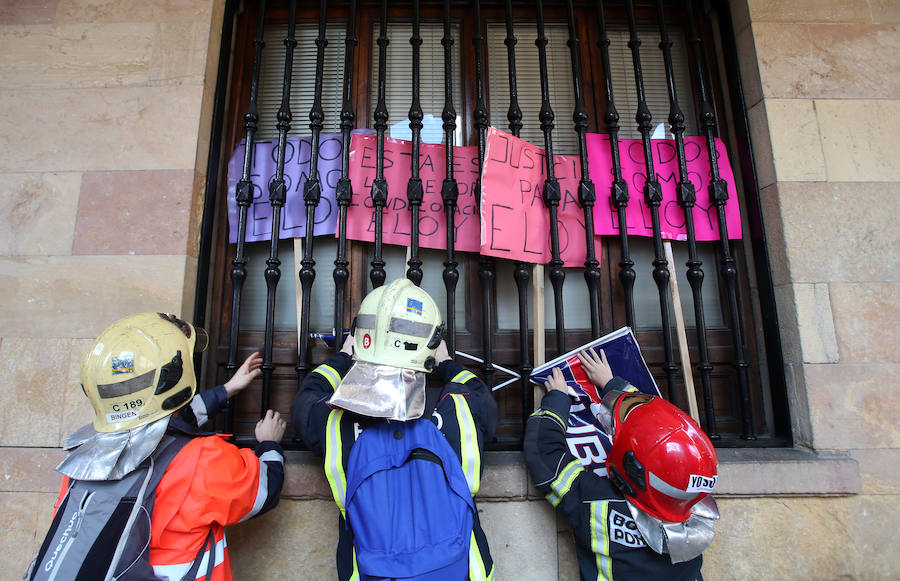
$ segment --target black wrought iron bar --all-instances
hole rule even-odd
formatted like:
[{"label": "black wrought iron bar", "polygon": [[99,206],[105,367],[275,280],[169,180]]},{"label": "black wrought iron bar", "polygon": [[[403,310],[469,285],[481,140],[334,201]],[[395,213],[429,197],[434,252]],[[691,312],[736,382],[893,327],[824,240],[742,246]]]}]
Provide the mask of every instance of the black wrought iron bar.
[{"label": "black wrought iron bar", "polygon": [[669,304],[669,278],[668,263],[665,257],[661,232],[659,211],[662,200],[661,186],[656,178],[651,141],[652,127],[652,116],[647,103],[644,87],[640,53],[641,42],[637,33],[633,1],[626,0],[628,17],[629,37],[628,45],[631,50],[638,104],[635,118],[642,141],[646,174],[644,191],[645,201],[650,210],[653,236],[654,255],[652,275],[658,290],[663,332],[663,341],[665,360],[662,368],[666,374],[670,401],[677,405],[678,393],[675,387],[676,375],[679,368],[675,362],[672,343]]},{"label": "black wrought iron bar", "polygon": [[444,32],[441,42],[444,49],[444,88],[445,98],[442,117],[446,149],[445,177],[443,181],[441,193],[446,217],[446,258],[442,275],[445,287],[447,304],[446,311],[446,340],[449,352],[454,354],[456,325],[455,314],[455,299],[456,289],[459,278],[458,265],[455,255],[455,214],[459,191],[458,184],[454,175],[454,152],[456,124],[456,113],[453,102],[452,49],[454,42],[451,32],[450,0],[443,0],[444,16]]},{"label": "black wrought iron bar", "polygon": [[352,199],[352,184],[349,178],[349,159],[351,134],[355,121],[353,97],[353,59],[358,40],[356,36],[356,0],[350,0],[349,18],[344,44],[344,78],[342,108],[340,115],[340,125],[342,136],[342,154],[341,175],[336,188],[336,201],[338,208],[338,231],[336,255],[334,263],[333,277],[335,285],[334,323],[333,330],[336,338],[334,347],[335,353],[341,349],[345,315],[344,306],[347,285],[350,274],[347,256],[347,212]]},{"label": "black wrought iron bar", "polygon": [[422,269],[422,261],[419,256],[419,216],[424,194],[423,185],[420,176],[420,154],[421,134],[424,116],[420,101],[420,48],[423,42],[420,32],[420,5],[419,0],[413,0],[413,26],[412,35],[409,41],[412,47],[412,100],[408,116],[412,137],[411,176],[408,182],[407,197],[411,214],[411,226],[410,257],[408,261],[407,277],[417,286],[421,284],[423,274]]},{"label": "black wrought iron bar", "polygon": [[561,197],[561,189],[555,174],[552,140],[552,131],[554,127],[554,114],[550,101],[546,47],[548,43],[544,26],[543,1],[539,0],[536,2],[537,14],[537,38],[534,42],[538,49],[540,73],[541,95],[542,102],[539,114],[540,123],[544,138],[546,171],[547,175],[544,186],[543,198],[549,212],[550,226],[551,259],[549,263],[551,284],[553,288],[556,324],[555,332],[557,355],[565,352],[565,334],[562,290],[565,274],[560,253],[558,219],[558,208]]},{"label": "black wrought iron bar", "polygon": [[[472,40],[475,58],[475,78],[476,98],[473,114],[477,136],[479,178],[475,182],[475,200],[481,205],[481,174],[484,164],[487,134],[490,123],[488,110],[484,93],[484,77],[483,58],[484,38],[482,34],[481,7],[480,0],[473,0],[474,20],[474,28]],[[483,361],[481,367],[483,378],[488,386],[493,386],[495,370],[493,364],[493,341],[492,298],[495,274],[495,263],[492,257],[481,255],[479,261],[479,269],[478,276],[481,288],[482,322],[482,349]]]},{"label": "black wrought iron bar", "polygon": [[[321,198],[321,183],[318,173],[319,141],[324,122],[324,112],[322,106],[322,98],[324,67],[324,52],[328,43],[326,35],[327,0],[320,0],[318,30],[318,34],[315,43],[317,48],[313,103],[309,113],[311,140],[309,175],[304,187],[304,200],[306,212],[306,225],[304,251],[298,276],[302,291],[301,300],[300,334],[298,340],[298,363],[296,367],[298,386],[309,370],[309,324],[312,288],[316,277],[314,253],[314,239],[315,213]],[[337,333],[335,343],[340,342]]]},{"label": "black wrought iron bar", "polygon": [[606,107],[604,117],[609,141],[613,179],[610,191],[610,202],[616,208],[618,221],[620,248],[621,247],[618,278],[623,289],[626,319],[626,323],[630,328],[635,328],[633,289],[636,277],[634,262],[630,257],[626,210],[629,202],[628,183],[622,178],[622,167],[619,149],[619,115],[615,105],[609,52],[610,42],[605,16],[604,0],[597,0],[596,7],[600,32],[600,38],[597,44],[600,49],[603,64]]},{"label": "black wrought iron bar", "polygon": [[[702,294],[702,285],[704,277],[701,260],[698,254],[697,249],[693,211],[696,201],[696,190],[688,174],[684,143],[685,117],[678,100],[672,54],[672,42],[669,36],[662,0],[657,0],[657,11],[660,36],[660,48],[663,55],[670,109],[668,120],[675,140],[677,162],[679,173],[677,188],[678,201],[684,212],[688,251],[687,269],[686,276],[691,287],[695,319],[695,327],[699,360],[696,367],[700,373],[701,387],[705,403],[708,407],[705,415],[707,433],[712,437],[719,437],[716,432],[713,405],[713,398],[710,375],[713,368],[709,361],[705,319]],[[685,370],[688,374],[692,370]]]},{"label": "black wrought iron bar", "polygon": [[281,103],[277,115],[278,145],[275,174],[269,185],[270,202],[273,214],[269,257],[266,261],[267,267],[264,274],[267,287],[265,335],[263,363],[261,367],[263,380],[262,385],[260,415],[264,415],[269,407],[270,399],[271,377],[275,367],[272,360],[274,337],[276,289],[281,276],[280,266],[281,262],[278,256],[279,233],[281,220],[281,213],[286,197],[286,184],[284,180],[285,151],[292,118],[290,107],[290,99],[294,49],[298,45],[295,37],[296,21],[296,0],[289,1],[288,32],[284,41],[285,49],[285,61]]},{"label": "black wrought iron bar", "polygon": [[[517,261],[514,266],[514,278],[517,289],[518,300],[520,365],[519,366],[523,426],[534,410],[533,389],[530,379],[532,368],[528,336],[529,332],[528,309],[528,290],[531,283],[531,267],[527,262]],[[509,91],[510,100],[507,115],[510,132],[518,138],[522,127],[522,112],[518,102],[515,49],[517,42],[514,32],[512,1],[506,0],[506,37],[503,41],[507,48]]]},{"label": "black wrought iron bar", "polygon": [[[226,381],[232,377],[239,367],[238,354],[242,292],[247,273],[246,268],[245,244],[248,210],[253,198],[253,191],[250,175],[252,165],[254,139],[258,126],[259,117],[257,100],[261,58],[265,43],[263,39],[266,0],[260,0],[256,34],[253,42],[254,52],[249,101],[244,118],[244,128],[245,132],[242,176],[236,186],[236,200],[239,211],[236,250],[230,275],[232,284],[232,299],[228,359],[226,366]],[[229,405],[226,411],[226,429],[231,430],[233,423],[233,406]]]},{"label": "black wrought iron bar", "polygon": [[578,140],[581,177],[579,183],[579,201],[583,209],[585,222],[586,254],[584,276],[588,289],[592,338],[598,338],[600,333],[599,289],[601,282],[601,275],[594,245],[594,232],[593,209],[596,199],[595,186],[590,178],[586,142],[588,119],[587,110],[585,106],[581,76],[580,42],[576,33],[574,8],[572,0],[566,1],[569,38],[567,42],[570,52],[573,77],[573,89],[575,104],[572,117]]},{"label": "black wrought iron bar", "polygon": [[[755,441],[756,437],[750,398],[748,368],[744,352],[743,335],[737,299],[736,281],[737,277],[736,261],[731,252],[725,215],[725,206],[729,199],[726,182],[721,178],[715,148],[716,119],[706,81],[706,70],[700,48],[701,42],[694,23],[693,4],[691,0],[687,0],[686,4],[689,26],[691,52],[695,66],[700,103],[700,127],[706,138],[709,155],[711,181],[709,186],[710,198],[716,206],[719,230],[720,254],[719,273],[725,285],[732,342],[734,351],[734,365],[737,375],[742,417],[742,438]],[[712,409],[712,401],[704,403],[708,406],[707,413]]]},{"label": "black wrought iron bar", "polygon": [[378,67],[378,96],[376,108],[374,112],[374,127],[376,131],[377,142],[376,149],[376,176],[372,184],[371,193],[375,213],[374,254],[369,275],[373,288],[378,288],[384,283],[386,278],[385,263],[382,253],[383,247],[383,211],[386,204],[388,193],[388,185],[384,175],[384,142],[389,114],[386,105],[386,51],[390,41],[387,35],[387,0],[380,0],[379,36],[377,42],[379,48]]}]

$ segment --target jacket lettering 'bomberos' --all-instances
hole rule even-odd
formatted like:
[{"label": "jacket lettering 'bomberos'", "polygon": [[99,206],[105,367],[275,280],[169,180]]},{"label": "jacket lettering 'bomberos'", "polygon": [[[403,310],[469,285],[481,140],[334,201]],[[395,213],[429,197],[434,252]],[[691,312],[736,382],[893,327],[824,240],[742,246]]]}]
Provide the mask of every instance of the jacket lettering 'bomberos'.
[{"label": "jacket lettering 'bomberos'", "polygon": [[[608,479],[585,469],[579,460],[571,454],[566,438],[567,423],[572,399],[565,392],[550,390],[543,398],[539,409],[527,419],[524,450],[527,463],[536,487],[568,522],[572,527],[581,579],[587,581],[696,581],[701,580],[702,557],[673,564],[668,555],[657,554],[644,541],[632,517],[624,496]],[[617,377],[608,383],[600,397],[611,390],[638,391],[626,381]]]},{"label": "jacket lettering 'bomberos'", "polygon": [[[261,514],[277,505],[283,482],[283,452],[279,443],[268,441],[259,443],[254,450],[239,448],[226,441],[229,435],[205,433],[178,417],[172,417],[167,432],[194,436],[173,458],[155,490],[155,503],[151,520],[149,559],[156,576],[164,580],[180,580],[189,570],[202,549],[206,549],[198,570],[197,581],[233,581],[225,534],[225,526],[237,523]],[[224,386],[201,392],[190,404],[199,426],[216,414],[227,399]],[[68,478],[64,477],[56,507],[65,496],[69,483]],[[204,546],[211,531],[214,538],[213,549]],[[207,578],[209,559],[213,559],[212,575]]]},{"label": "jacket lettering 'bomberos'", "polygon": [[[353,364],[351,357],[344,353],[338,353],[312,371],[305,379],[292,405],[291,416],[296,433],[300,434],[311,450],[325,457],[325,471],[336,501],[343,512],[341,486],[346,486],[346,472],[351,449],[361,431],[367,427],[386,420],[369,418],[329,405],[327,401]],[[431,417],[459,458],[472,496],[476,494],[480,485],[484,442],[492,437],[496,428],[498,412],[496,403],[485,384],[475,375],[456,362],[448,360],[441,363],[433,372],[444,384]],[[469,581],[493,580],[493,562],[476,510],[469,552]],[[354,557],[352,533],[341,514],[339,518],[339,539],[337,551],[338,578],[342,581],[359,578]],[[426,417],[432,407],[426,404]]]}]

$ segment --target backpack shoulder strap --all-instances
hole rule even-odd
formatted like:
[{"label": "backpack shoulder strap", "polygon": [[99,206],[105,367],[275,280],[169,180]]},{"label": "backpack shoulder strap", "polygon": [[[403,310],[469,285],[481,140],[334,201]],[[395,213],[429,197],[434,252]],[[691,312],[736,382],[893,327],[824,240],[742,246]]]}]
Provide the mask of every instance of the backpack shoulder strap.
[{"label": "backpack shoulder strap", "polygon": [[202,563],[203,557],[208,554],[207,569],[205,573],[205,579],[210,581],[215,565],[215,538],[212,529],[210,529],[204,543],[200,548],[196,557],[190,568],[181,579],[180,581],[190,581],[197,578],[197,573]]},{"label": "backpack shoulder strap", "polygon": [[[135,497],[134,505],[121,535],[106,575],[106,579],[113,580],[117,578],[115,572],[130,540],[131,531],[138,516],[142,510],[152,511],[153,494],[168,466],[180,450],[189,442],[192,438],[178,434],[168,434],[160,442],[157,447],[139,469],[143,469],[147,462],[146,474]],[[147,547],[142,547],[139,554],[143,552]],[[149,544],[149,535],[146,542]]]}]

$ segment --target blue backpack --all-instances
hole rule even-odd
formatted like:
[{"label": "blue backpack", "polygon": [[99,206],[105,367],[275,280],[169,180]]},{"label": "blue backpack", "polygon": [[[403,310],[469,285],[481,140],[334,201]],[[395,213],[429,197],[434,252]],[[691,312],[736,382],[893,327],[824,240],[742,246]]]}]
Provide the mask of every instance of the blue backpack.
[{"label": "blue backpack", "polygon": [[461,581],[467,579],[469,546],[472,535],[475,506],[458,457],[444,436],[428,418],[404,422],[382,422],[363,430],[350,451],[347,473],[346,512],[348,525],[352,531],[356,562],[363,579],[383,579]]}]

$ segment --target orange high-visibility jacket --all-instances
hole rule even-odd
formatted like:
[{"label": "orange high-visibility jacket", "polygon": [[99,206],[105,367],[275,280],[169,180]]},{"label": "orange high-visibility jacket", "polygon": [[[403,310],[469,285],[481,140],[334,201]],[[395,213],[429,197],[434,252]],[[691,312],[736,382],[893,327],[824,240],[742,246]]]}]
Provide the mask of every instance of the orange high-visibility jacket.
[{"label": "orange high-visibility jacket", "polygon": [[[150,561],[156,575],[164,579],[179,580],[190,568],[205,542],[209,531],[213,532],[215,543],[213,551],[208,550],[198,570],[197,579],[207,581],[232,581],[224,527],[256,516],[278,503],[283,477],[281,448],[273,442],[264,442],[257,447],[258,456],[248,449],[240,449],[226,441],[223,435],[194,438],[176,455],[157,486],[155,503],[151,523]],[[213,578],[206,580],[207,560],[212,557],[214,561]]]},{"label": "orange high-visibility jacket", "polygon": [[[173,458],[155,489],[155,503],[152,515],[149,559],[156,575],[166,581],[179,581],[189,570],[202,548],[205,553],[196,574],[197,581],[233,581],[225,536],[225,526],[240,522],[263,513],[277,505],[283,482],[283,452],[279,443],[268,441],[259,443],[254,450],[238,447],[226,441],[227,435],[205,433],[173,416],[168,429],[187,434],[205,434],[194,437]],[[69,489],[69,479],[64,476],[54,512]],[[214,537],[215,545],[212,550],[205,546],[210,530]],[[206,576],[211,557],[215,567],[209,580]],[[204,392],[204,403],[212,404],[212,396]],[[224,400],[224,389],[219,386],[222,391],[219,398]],[[208,405],[215,411],[219,405]],[[207,416],[198,414],[203,422]]]}]

